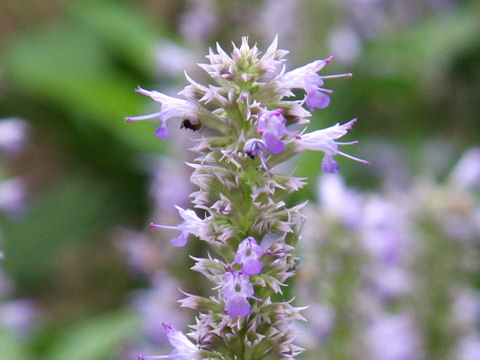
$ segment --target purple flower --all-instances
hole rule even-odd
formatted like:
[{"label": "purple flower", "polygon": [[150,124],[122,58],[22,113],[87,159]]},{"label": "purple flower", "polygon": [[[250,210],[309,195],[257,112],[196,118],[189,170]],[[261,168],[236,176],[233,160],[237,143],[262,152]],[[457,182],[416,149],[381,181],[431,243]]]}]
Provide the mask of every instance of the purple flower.
[{"label": "purple flower", "polygon": [[457,359],[460,360],[476,360],[480,358],[480,336],[477,334],[470,334],[460,340],[459,344],[456,351]]},{"label": "purple flower", "polygon": [[197,107],[189,101],[168,96],[157,91],[148,91],[138,87],[135,92],[148,96],[157,102],[161,103],[161,111],[146,115],[133,117],[124,118],[127,122],[150,119],[158,117],[162,124],[155,132],[156,136],[162,139],[168,138],[167,120],[174,118],[179,118],[183,120],[187,119],[194,123],[198,123],[198,118],[196,112]]},{"label": "purple flower", "polygon": [[26,190],[26,185],[24,180],[20,178],[10,178],[0,182],[0,211],[4,211],[8,216],[16,216],[21,214],[25,209],[25,201],[27,193]]},{"label": "purple flower", "polygon": [[315,340],[324,340],[328,337],[332,330],[334,326],[335,316],[335,312],[329,306],[324,304],[317,303],[310,306],[307,310],[307,317],[311,323],[313,332],[314,332]]},{"label": "purple flower", "polygon": [[230,317],[234,318],[239,317],[244,317],[250,315],[251,307],[247,299],[248,298],[254,298],[254,292],[253,287],[249,280],[249,276],[243,273],[234,271],[230,271],[225,273],[225,283],[223,287],[223,297],[226,302],[226,306],[225,309]]},{"label": "purple flower", "polygon": [[263,252],[261,248],[253,237],[246,237],[240,244],[235,255],[235,263],[242,265],[242,272],[249,275],[255,275],[260,273],[264,264],[258,259],[262,256]]},{"label": "purple flower", "polygon": [[366,202],[363,210],[362,223],[362,244],[365,250],[379,262],[386,264],[399,264],[412,250],[411,238],[408,220],[403,210],[394,203],[377,196],[371,198]]},{"label": "purple flower", "polygon": [[188,235],[191,234],[198,236],[204,235],[205,227],[204,221],[197,217],[195,212],[189,209],[185,210],[178,206],[175,206],[184,221],[176,226],[171,226],[163,225],[152,222],[150,225],[152,227],[177,230],[181,232],[181,234],[171,240],[172,245],[180,247],[185,246],[188,238]]},{"label": "purple flower", "polygon": [[322,109],[328,106],[330,102],[330,97],[324,93],[331,93],[334,91],[322,87],[324,83],[323,79],[346,77],[352,77],[351,73],[322,76],[316,74],[327,64],[334,59],[331,55],[329,58],[314,61],[301,67],[297,68],[286,73],[277,80],[281,86],[287,88],[288,92],[292,89],[303,89],[306,93],[305,101],[310,110],[314,110],[315,108]]},{"label": "purple flower", "polygon": [[263,112],[259,117],[258,121],[257,132],[262,135],[265,145],[266,150],[273,154],[277,154],[281,152],[285,148],[285,144],[279,139],[285,135],[290,135],[295,137],[299,140],[300,136],[288,131],[285,126],[285,120],[282,109],[275,109],[277,110]]},{"label": "purple flower", "polygon": [[419,336],[412,319],[408,314],[397,314],[395,315],[384,315],[370,324],[364,335],[366,344],[370,353],[367,359],[378,360],[413,360],[418,359]]},{"label": "purple flower", "polygon": [[186,323],[185,314],[179,310],[177,306],[178,294],[178,283],[166,273],[162,271],[158,271],[154,276],[151,287],[143,290],[137,291],[133,299],[133,305],[135,310],[139,314],[143,331],[146,336],[159,344],[166,344],[166,334],[162,326],[162,321],[174,321],[178,325],[183,325]]},{"label": "purple flower", "polygon": [[169,355],[163,355],[151,356],[139,355],[137,360],[156,359],[183,360],[190,360],[199,359],[199,349],[181,332],[175,329],[171,324],[167,323],[162,323],[163,328],[167,331],[167,337],[170,343],[174,348]]},{"label": "purple flower", "polygon": [[349,230],[355,230],[361,225],[361,217],[363,210],[363,200],[360,194],[346,187],[342,177],[338,174],[325,174],[320,177],[317,188],[318,199],[319,199],[323,209],[330,214],[341,221],[344,226]]},{"label": "purple flower", "polygon": [[180,23],[180,31],[183,36],[189,43],[197,45],[206,41],[209,36],[213,34],[218,26],[219,21],[217,12],[218,12],[216,1],[206,0],[191,0],[186,8],[187,10],[181,15],[179,23]]},{"label": "purple flower", "polygon": [[24,146],[28,129],[28,125],[27,122],[19,118],[12,117],[0,120],[0,151],[4,152],[7,156],[14,156],[20,153],[20,152]]},{"label": "purple flower", "polygon": [[322,170],[327,173],[336,173],[339,169],[339,165],[332,157],[338,154],[343,156],[368,165],[368,161],[357,158],[342,152],[338,150],[338,145],[348,145],[357,144],[357,141],[347,142],[336,142],[335,140],[345,135],[348,131],[355,123],[357,119],[354,119],[342,125],[337,124],[328,128],[304,134],[298,142],[298,146],[297,151],[313,150],[322,151],[326,154],[325,155],[322,161]]},{"label": "purple flower", "polygon": [[19,336],[28,336],[32,330],[35,320],[39,314],[38,310],[32,301],[27,299],[19,299],[3,304],[0,308],[0,326],[2,325]]},{"label": "purple flower", "polygon": [[480,186],[480,148],[476,147],[469,150],[464,154],[453,170],[451,176],[451,182],[457,186],[461,188],[471,188]]}]

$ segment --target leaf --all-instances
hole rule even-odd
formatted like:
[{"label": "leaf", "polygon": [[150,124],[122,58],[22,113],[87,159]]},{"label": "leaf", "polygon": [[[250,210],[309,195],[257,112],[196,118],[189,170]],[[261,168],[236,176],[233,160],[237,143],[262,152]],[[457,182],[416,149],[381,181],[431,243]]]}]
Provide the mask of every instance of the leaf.
[{"label": "leaf", "polygon": [[29,360],[33,358],[27,349],[27,342],[14,336],[9,332],[7,330],[0,327],[0,359],[16,359]]},{"label": "leaf", "polygon": [[125,342],[139,331],[139,327],[138,320],[134,314],[129,311],[122,310],[122,311],[89,319],[74,325],[65,331],[64,335],[60,337],[55,345],[49,351],[44,358],[51,360],[103,360],[109,358],[113,358],[121,349],[121,344]]}]

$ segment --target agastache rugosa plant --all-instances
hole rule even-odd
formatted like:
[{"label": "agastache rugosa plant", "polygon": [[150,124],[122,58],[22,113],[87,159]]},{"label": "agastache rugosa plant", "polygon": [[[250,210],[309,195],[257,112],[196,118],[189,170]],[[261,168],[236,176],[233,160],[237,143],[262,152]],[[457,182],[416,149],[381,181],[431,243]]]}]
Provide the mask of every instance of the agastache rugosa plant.
[{"label": "agastache rugosa plant", "polygon": [[[256,46],[250,47],[247,38],[243,38],[240,48],[234,45],[231,57],[217,44],[217,53],[210,49],[207,63],[198,65],[207,72],[215,83],[207,86],[198,83],[186,75],[189,84],[179,94],[183,99],[168,96],[156,91],[149,91],[138,88],[138,92],[160,103],[160,111],[148,115],[125,118],[129,121],[158,118],[162,124],[154,134],[163,139],[167,137],[170,120],[177,119],[177,125],[194,130],[203,130],[193,150],[200,155],[189,165],[194,169],[190,181],[199,188],[191,196],[195,208],[202,210],[206,214],[202,219],[192,210],[177,209],[183,220],[177,227],[151,223],[152,227],[175,230],[181,233],[172,240],[173,246],[184,246],[190,234],[207,243],[217,256],[192,259],[196,262],[191,269],[205,275],[213,284],[214,295],[208,298],[188,294],[179,304],[199,312],[188,338],[168,323],[163,325],[174,350],[168,355],[140,356],[139,359],[157,358],[182,359],[291,359],[301,352],[301,348],[293,344],[294,332],[289,326],[294,320],[302,320],[301,308],[293,306],[291,301],[274,301],[273,294],[281,294],[286,280],[294,275],[296,265],[295,250],[303,220],[300,210],[303,205],[287,207],[285,199],[304,185],[304,179],[274,174],[271,168],[306,150],[316,150],[324,153],[322,168],[325,172],[337,172],[339,167],[333,156],[340,155],[366,163],[340,151],[338,146],[356,143],[335,141],[346,134],[356,120],[308,133],[299,132],[288,128],[309,123],[310,112],[303,107],[305,103],[310,110],[325,108],[329,103],[331,90],[323,88],[325,79],[352,76],[345,74],[323,76],[318,74],[333,58],[318,60],[299,68],[286,72],[283,63],[287,51],[278,49],[276,38],[262,56]],[[303,89],[307,96],[302,100],[293,99],[292,89]]]}]

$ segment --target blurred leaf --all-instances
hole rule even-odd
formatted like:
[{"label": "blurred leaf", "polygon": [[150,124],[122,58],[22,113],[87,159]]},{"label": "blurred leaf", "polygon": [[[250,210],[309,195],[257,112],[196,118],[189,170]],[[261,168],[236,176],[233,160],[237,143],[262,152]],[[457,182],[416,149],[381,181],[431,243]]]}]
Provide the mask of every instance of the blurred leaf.
[{"label": "blurred leaf", "polygon": [[122,311],[116,313],[100,316],[83,321],[65,330],[64,335],[59,337],[57,342],[47,354],[44,358],[50,360],[102,360],[112,358],[119,353],[122,344],[139,332],[139,327],[137,318],[131,311]]},{"label": "blurred leaf", "polygon": [[475,5],[470,7],[466,6],[460,9],[446,13],[441,13],[415,27],[409,28],[404,31],[397,31],[390,33],[379,41],[371,42],[367,48],[365,65],[378,75],[389,76],[397,76],[405,80],[410,79],[419,80],[424,79],[429,81],[433,77],[442,76],[453,55],[469,47],[474,43],[478,43],[478,33],[480,26],[478,19],[478,11],[474,11]]},{"label": "blurred leaf", "polygon": [[64,180],[64,184],[57,184],[51,189],[45,192],[30,204],[29,210],[24,217],[14,222],[2,222],[2,230],[5,236],[5,242],[4,251],[6,255],[3,264],[5,268],[22,286],[30,291],[36,286],[45,286],[44,282],[54,269],[53,265],[58,261],[52,261],[64,247],[72,243],[92,239],[110,226],[119,209],[109,190],[92,180],[75,178]]},{"label": "blurred leaf", "polygon": [[105,47],[110,49],[129,62],[133,67],[142,71],[147,75],[151,75],[155,64],[153,51],[155,44],[159,37],[158,27],[154,29],[152,24],[141,14],[133,8],[125,3],[115,2],[86,1],[75,5],[72,9],[72,16],[80,22],[87,29],[91,30],[97,39],[101,40]]},{"label": "blurred leaf", "polygon": [[11,333],[4,329],[0,328],[0,359],[5,360],[14,359],[18,359],[27,360],[32,359],[31,355],[27,349],[27,345],[26,341],[12,335]]},{"label": "blurred leaf", "polygon": [[[151,67],[151,61],[147,60],[153,50],[153,38],[157,35],[149,31],[135,32],[128,36],[131,26],[136,28],[141,18],[135,11],[126,12],[125,7],[120,7],[120,13],[112,17],[104,16],[104,20],[111,19],[102,23],[107,28],[99,28],[100,21],[95,21],[100,14],[87,16],[88,8],[83,8],[79,14],[81,19],[90,18],[90,22],[85,24],[80,21],[57,23],[16,40],[6,49],[4,59],[4,69],[5,77],[17,91],[33,98],[60,106],[81,126],[103,127],[122,141],[143,150],[157,150],[162,145],[152,134],[156,126],[147,122],[135,125],[135,132],[124,120],[125,116],[141,114],[145,111],[140,109],[139,104],[148,101],[133,92],[139,81],[136,76],[131,77],[128,72],[122,72],[117,66],[118,61],[105,44],[106,41],[124,54],[128,53],[131,61],[135,57],[134,67]],[[99,6],[99,11],[110,11],[116,14],[112,4],[106,8]],[[119,20],[118,16],[125,17],[128,12],[132,18]],[[144,40],[140,41],[135,37],[143,34]],[[122,23],[125,31],[119,31],[120,24]]]}]

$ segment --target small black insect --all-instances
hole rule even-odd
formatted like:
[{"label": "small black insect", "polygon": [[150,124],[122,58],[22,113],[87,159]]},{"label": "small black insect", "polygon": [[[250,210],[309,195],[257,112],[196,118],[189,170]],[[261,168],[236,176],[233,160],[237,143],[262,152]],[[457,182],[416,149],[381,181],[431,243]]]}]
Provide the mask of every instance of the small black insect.
[{"label": "small black insect", "polygon": [[201,129],[202,127],[201,122],[193,123],[188,119],[184,119],[181,123],[180,128],[181,129],[185,128],[193,131],[197,131]]}]

